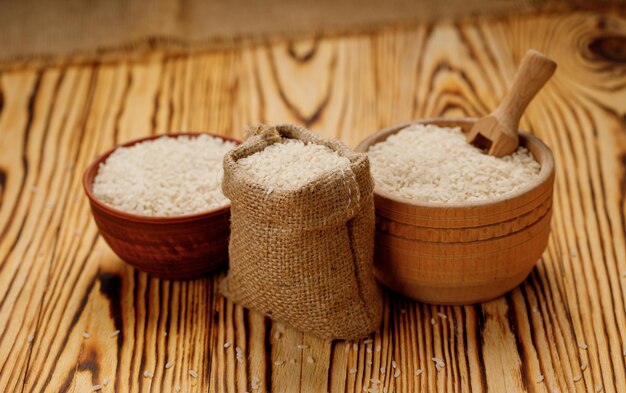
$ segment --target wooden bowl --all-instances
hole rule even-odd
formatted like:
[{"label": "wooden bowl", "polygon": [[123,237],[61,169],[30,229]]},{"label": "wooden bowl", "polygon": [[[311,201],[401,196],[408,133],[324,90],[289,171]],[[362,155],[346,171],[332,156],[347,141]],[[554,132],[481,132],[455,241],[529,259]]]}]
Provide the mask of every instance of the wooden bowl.
[{"label": "wooden bowl", "polygon": [[[514,193],[480,202],[471,202],[455,204],[431,203],[419,203],[375,188],[376,228],[374,274],[387,287],[419,301],[436,304],[469,304],[486,301],[500,296],[520,284],[529,274],[547,246],[550,229],[554,175],[554,160],[550,149],[538,138],[526,132],[520,132],[520,145],[527,147],[541,165],[539,176],[522,189]],[[358,145],[356,151],[367,152],[372,145],[385,140],[391,135],[412,124],[432,124],[444,127],[460,127],[467,133],[476,119],[436,119],[420,120],[395,126],[373,134]]]},{"label": "wooden bowl", "polygon": [[[228,252],[230,205],[224,206],[205,212],[181,216],[161,217],[146,216],[129,213],[110,207],[97,199],[92,192],[92,185],[100,164],[105,161],[117,146],[94,161],[86,170],[83,177],[83,187],[89,200],[93,216],[102,236],[112,249],[122,260],[151,275],[167,279],[190,279],[200,277],[223,266],[227,262]],[[164,136],[156,135],[135,140],[121,145],[125,147]],[[173,137],[184,135],[197,136],[203,134],[186,132],[167,135]],[[238,140],[222,136],[209,134],[239,144]]]}]

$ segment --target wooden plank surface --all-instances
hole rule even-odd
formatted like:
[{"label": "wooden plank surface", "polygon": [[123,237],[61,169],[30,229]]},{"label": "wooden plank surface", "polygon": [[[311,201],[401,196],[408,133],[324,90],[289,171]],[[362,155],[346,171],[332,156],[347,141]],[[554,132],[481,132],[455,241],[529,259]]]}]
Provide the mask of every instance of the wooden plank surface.
[{"label": "wooden plank surface", "polygon": [[[0,74],[0,392],[85,392],[107,380],[103,391],[136,392],[163,391],[210,392],[359,392],[376,387],[381,392],[447,391],[538,392],[626,391],[626,72],[626,15],[574,12],[415,25],[411,28],[389,29],[366,35],[308,40],[177,57],[153,53],[141,61],[42,68],[24,67]],[[241,137],[245,125],[260,121],[295,121],[326,135],[336,136],[352,146],[379,128],[423,116],[479,116],[495,108],[525,51],[531,47],[547,53],[560,64],[556,75],[530,106],[521,124],[542,138],[554,151],[557,167],[553,228],[548,250],[523,285],[501,298],[478,306],[440,307],[418,304],[387,291],[384,324],[371,343],[328,342],[298,332],[224,300],[215,290],[222,273],[200,280],[176,283],[153,279],[123,264],[99,237],[80,184],[83,170],[98,154],[128,139],[171,130],[203,130]],[[432,357],[442,357],[447,367],[437,372]],[[235,358],[237,347],[246,355],[242,363]]]}]

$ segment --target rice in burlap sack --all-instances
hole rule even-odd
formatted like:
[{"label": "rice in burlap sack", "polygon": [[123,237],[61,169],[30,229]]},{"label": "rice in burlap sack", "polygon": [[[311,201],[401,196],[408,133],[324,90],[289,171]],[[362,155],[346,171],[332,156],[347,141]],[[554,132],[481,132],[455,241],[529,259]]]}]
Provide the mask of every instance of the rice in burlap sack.
[{"label": "rice in burlap sack", "polygon": [[[223,193],[231,200],[231,231],[229,247],[230,269],[220,287],[222,293],[236,303],[261,312],[276,320],[320,337],[350,339],[361,338],[378,329],[382,319],[382,293],[372,273],[375,222],[373,196],[373,180],[370,174],[368,155],[353,152],[339,141],[312,133],[299,126],[288,124],[274,127],[258,126],[251,137],[224,157]],[[268,193],[268,185],[258,184],[238,166],[237,160],[262,150],[273,143],[279,143],[285,137],[326,146],[350,160],[349,168],[332,171],[295,190],[274,189]]]}]

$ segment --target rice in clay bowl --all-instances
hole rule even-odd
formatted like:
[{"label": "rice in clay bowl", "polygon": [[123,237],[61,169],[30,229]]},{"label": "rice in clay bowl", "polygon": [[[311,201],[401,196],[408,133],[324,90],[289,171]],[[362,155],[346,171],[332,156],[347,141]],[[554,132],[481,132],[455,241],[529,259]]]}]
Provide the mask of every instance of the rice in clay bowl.
[{"label": "rice in clay bowl", "polygon": [[[554,179],[554,160],[550,150],[539,138],[520,130],[520,146],[526,148],[540,165],[536,176],[514,191],[482,200],[445,203],[417,201],[386,191],[377,183],[374,193],[376,212],[376,227],[374,273],[378,280],[388,288],[419,301],[435,304],[471,304],[496,298],[516,287],[527,277],[546,248],[549,237]],[[471,128],[476,119],[467,118],[449,119],[423,119],[381,130],[362,141],[354,150],[367,153],[370,148],[411,125],[434,125],[440,127],[459,127],[466,134]]]},{"label": "rice in clay bowl", "polygon": [[[199,278],[225,265],[228,257],[228,250],[230,203],[225,197],[223,201],[211,206],[188,202],[189,213],[180,210],[180,207],[174,206],[166,212],[162,208],[152,207],[146,212],[125,206],[125,199],[117,197],[121,201],[115,202],[114,197],[103,198],[102,191],[95,190],[94,182],[101,168],[118,148],[129,148],[156,141],[164,137],[175,139],[181,137],[191,141],[200,138],[223,141],[223,148],[238,145],[240,141],[228,137],[204,133],[185,132],[151,136],[131,141],[115,147],[96,159],[86,170],[83,177],[83,188],[89,200],[93,217],[101,235],[111,248],[122,260],[155,277],[177,280]],[[173,162],[181,167],[179,184],[185,184],[190,174],[184,173],[185,163]],[[140,182],[145,179],[129,179],[124,182],[120,182],[121,186],[133,187],[129,180]],[[118,170],[109,175],[109,182],[112,176],[131,176]],[[188,197],[198,198],[197,192],[191,187]],[[164,192],[168,192],[167,182],[163,181]],[[157,157],[164,161],[172,157]]]}]

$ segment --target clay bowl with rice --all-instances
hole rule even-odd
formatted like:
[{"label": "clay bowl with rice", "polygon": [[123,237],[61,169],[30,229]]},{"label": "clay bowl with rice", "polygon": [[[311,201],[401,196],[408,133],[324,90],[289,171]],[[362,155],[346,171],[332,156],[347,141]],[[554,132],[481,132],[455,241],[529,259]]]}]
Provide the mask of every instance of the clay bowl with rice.
[{"label": "clay bowl with rice", "polygon": [[[225,265],[228,258],[228,246],[230,209],[228,200],[221,193],[221,179],[213,179],[205,184],[202,176],[196,172],[209,164],[211,171],[221,172],[223,153],[242,142],[232,138],[205,133],[186,132],[152,136],[131,141],[111,149],[95,160],[86,170],[83,177],[83,188],[89,200],[93,216],[100,233],[111,248],[122,260],[153,276],[166,279],[181,280],[201,277]],[[133,172],[133,166],[169,168],[166,178],[159,181],[160,169],[149,177],[139,176],[143,172]],[[160,144],[159,156],[147,157],[135,156],[138,148],[142,148],[144,154],[157,148],[155,142]],[[187,141],[187,150],[168,152],[173,141]],[[115,153],[118,159],[115,166],[105,174],[101,174],[102,168],[112,163],[111,156]],[[216,148],[209,159],[202,155],[200,148]],[[176,194],[174,186],[185,188],[187,193]],[[102,180],[94,183],[98,176],[107,176]],[[204,145],[190,147],[201,140]],[[118,148],[123,148],[124,156],[119,155]],[[144,200],[136,202],[143,196]]]},{"label": "clay bowl with rice", "polygon": [[[410,126],[431,125],[448,128],[457,127],[467,134],[476,120],[468,118],[452,119],[435,118],[419,120],[382,130],[368,137],[357,146],[356,151],[369,152],[375,182],[376,229],[374,274],[386,287],[419,301],[435,304],[470,304],[494,299],[513,289],[527,277],[546,248],[550,231],[554,177],[554,161],[551,151],[540,139],[526,132],[520,131],[520,147],[528,150],[539,165],[534,175],[513,190],[485,198],[468,198],[464,201],[443,202],[417,198],[398,192],[391,192],[382,183],[386,179],[377,179],[371,148]],[[488,185],[490,180],[487,173],[483,181]],[[441,173],[441,179],[445,179],[450,173]]]}]

